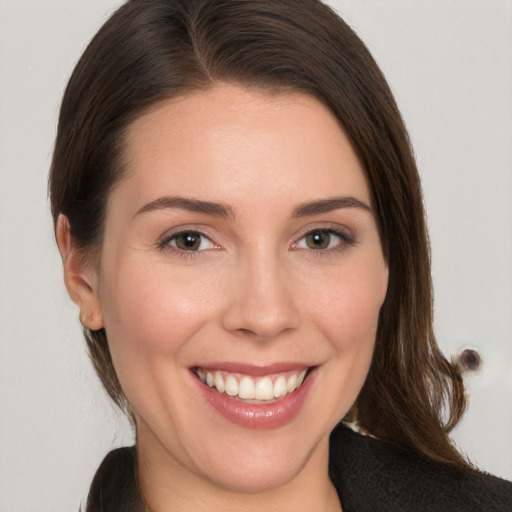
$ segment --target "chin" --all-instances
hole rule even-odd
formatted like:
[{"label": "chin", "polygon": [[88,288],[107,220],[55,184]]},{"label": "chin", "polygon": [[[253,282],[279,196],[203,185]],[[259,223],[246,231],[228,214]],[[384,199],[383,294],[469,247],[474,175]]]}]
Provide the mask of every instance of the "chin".
[{"label": "chin", "polygon": [[288,455],[281,454],[270,457],[261,456],[258,460],[237,456],[238,462],[231,461],[208,467],[208,473],[204,475],[214,485],[229,492],[244,494],[253,494],[270,492],[276,489],[285,487],[289,483],[294,481],[308,463],[311,455],[305,454],[299,459],[296,453]]},{"label": "chin", "polygon": [[199,472],[201,477],[209,481],[218,488],[231,492],[248,494],[271,492],[279,488],[284,488],[292,482],[301,482],[301,475],[323,474],[326,470],[324,461],[328,458],[329,436],[320,431],[314,432],[310,429],[304,429],[304,425],[301,424],[280,429],[263,431],[245,431],[231,432],[229,436],[216,436],[214,431],[211,436],[193,456],[192,463]]}]

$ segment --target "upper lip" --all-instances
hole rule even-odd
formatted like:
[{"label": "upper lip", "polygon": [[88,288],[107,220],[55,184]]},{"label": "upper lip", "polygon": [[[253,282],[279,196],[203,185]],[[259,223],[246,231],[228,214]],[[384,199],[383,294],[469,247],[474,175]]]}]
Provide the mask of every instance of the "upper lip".
[{"label": "upper lip", "polygon": [[209,362],[207,363],[195,365],[192,369],[195,370],[200,368],[211,371],[224,371],[230,373],[238,373],[253,376],[262,376],[293,371],[301,371],[310,368],[315,365],[305,363],[293,362],[277,362],[263,365],[259,365],[237,362]]}]

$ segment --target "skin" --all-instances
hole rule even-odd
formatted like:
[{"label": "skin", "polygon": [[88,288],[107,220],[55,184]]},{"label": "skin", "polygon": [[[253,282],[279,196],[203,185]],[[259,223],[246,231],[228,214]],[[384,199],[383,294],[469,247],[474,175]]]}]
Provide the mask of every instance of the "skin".
[{"label": "skin", "polygon": [[[137,419],[140,487],[151,510],[232,510],[327,511],[340,510],[340,503],[327,474],[329,434],[355,401],[368,372],[373,351],[379,312],[386,293],[388,277],[364,172],[337,120],[320,102],[306,95],[287,93],[273,94],[226,84],[164,103],[136,120],[128,130],[125,160],[128,172],[110,198],[99,262],[89,266],[74,248],[65,216],[59,219],[57,235],[65,267],[65,280],[71,296],[80,306],[82,320],[92,329],[106,328],[116,372]],[[197,380],[189,368],[215,361],[248,362],[262,366],[283,361],[316,366],[316,375],[302,408],[290,423],[276,429],[259,430],[235,425],[208,406],[197,394]],[[228,216],[177,208],[153,208],[145,206],[165,196],[178,196],[228,205]],[[303,204],[335,197],[350,197],[369,207],[341,207],[297,217],[293,212]],[[184,228],[204,233],[198,252],[180,250],[171,236]],[[325,248],[312,248],[307,233],[319,229],[341,231],[350,241],[332,233]]]}]

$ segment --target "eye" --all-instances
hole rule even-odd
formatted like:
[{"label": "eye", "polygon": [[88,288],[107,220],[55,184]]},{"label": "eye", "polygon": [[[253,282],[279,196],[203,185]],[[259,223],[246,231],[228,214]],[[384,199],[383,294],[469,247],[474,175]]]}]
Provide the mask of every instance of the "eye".
[{"label": "eye", "polygon": [[184,232],[177,233],[163,240],[161,244],[163,246],[170,246],[180,251],[192,252],[196,252],[214,248],[217,247],[210,239],[200,232],[194,231],[182,231]]},{"label": "eye", "polygon": [[340,231],[329,229],[318,229],[311,231],[301,238],[294,246],[298,249],[323,250],[330,250],[335,249],[341,246],[354,243],[353,239],[347,234]]}]

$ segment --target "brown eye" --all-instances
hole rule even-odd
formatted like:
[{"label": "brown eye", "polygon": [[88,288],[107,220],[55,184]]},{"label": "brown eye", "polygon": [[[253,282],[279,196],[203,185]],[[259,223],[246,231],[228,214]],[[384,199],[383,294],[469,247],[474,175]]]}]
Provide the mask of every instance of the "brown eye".
[{"label": "brown eye", "polygon": [[194,252],[212,248],[213,244],[206,236],[198,232],[190,231],[178,233],[171,237],[168,243],[172,246],[181,251]]},{"label": "brown eye", "polygon": [[303,235],[298,241],[293,244],[294,249],[309,250],[324,252],[328,252],[338,250],[342,250],[348,246],[353,245],[355,241],[354,237],[348,233],[340,229],[318,228],[319,229],[314,229]]},{"label": "brown eye", "polygon": [[331,233],[324,231],[316,231],[306,235],[305,240],[306,245],[309,249],[320,250],[329,248],[331,244],[331,240],[333,236]]},{"label": "brown eye", "polygon": [[193,251],[197,251],[199,249],[201,241],[201,237],[198,233],[189,232],[183,233],[179,235],[175,238],[176,247],[183,250]]}]

